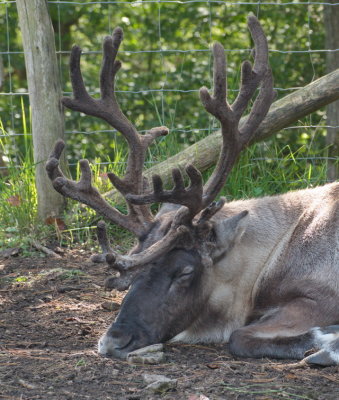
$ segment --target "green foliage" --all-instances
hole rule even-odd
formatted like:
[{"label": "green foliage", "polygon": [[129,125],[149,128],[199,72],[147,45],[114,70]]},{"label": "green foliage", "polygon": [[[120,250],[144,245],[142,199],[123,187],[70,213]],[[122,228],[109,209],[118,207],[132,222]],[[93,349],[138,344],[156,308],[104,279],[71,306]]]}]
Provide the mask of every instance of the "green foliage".
[{"label": "green foliage", "polygon": [[[213,41],[221,41],[227,50],[230,97],[234,96],[238,87],[241,61],[249,57],[250,37],[246,25],[246,15],[251,11],[259,14],[270,44],[270,59],[279,96],[283,96],[292,88],[303,86],[315,78],[324,74],[324,52],[307,53],[307,49],[324,49],[324,31],[322,17],[322,5],[292,4],[266,4],[262,2],[260,6],[247,4],[198,2],[178,3],[120,2],[116,4],[83,1],[62,3],[51,1],[49,7],[54,28],[64,91],[70,94],[71,88],[68,71],[69,50],[74,42],[83,47],[82,68],[85,81],[90,92],[98,93],[98,77],[101,61],[101,44],[104,36],[111,33],[115,26],[120,25],[126,33],[119,57],[123,62],[123,69],[118,73],[117,85],[118,95],[122,108],[139,130],[145,130],[160,124],[166,125],[176,134],[176,140],[182,143],[196,141],[216,127],[214,122],[201,107],[197,92],[202,85],[211,86],[211,55],[208,49]],[[114,161],[116,156],[115,136],[102,121],[66,110],[66,125],[69,161],[74,162],[84,154],[92,161],[102,152]],[[6,77],[2,89],[3,93],[27,91],[24,62],[15,3],[1,3],[0,8],[0,51],[10,50],[12,54],[3,54],[3,60]],[[28,110],[28,97],[16,96],[0,96],[0,109],[2,121],[9,134],[22,133],[22,102]],[[12,159],[18,164],[17,151],[22,154],[25,144],[25,135],[13,137],[6,143]],[[297,148],[296,137],[301,133],[286,131],[282,140]],[[313,126],[321,121],[322,115],[318,113],[312,117]],[[119,149],[123,145],[118,135]]]},{"label": "green foliage", "polygon": [[14,279],[16,280],[14,281],[19,282],[24,282],[28,281],[28,277],[24,276],[20,276]]},{"label": "green foliage", "polygon": [[[3,126],[0,119],[0,134],[4,136],[0,138],[0,153],[4,154],[8,160],[6,174],[0,181],[0,191],[2,200],[0,204],[1,209],[0,214],[0,224],[3,228],[0,232],[0,246],[16,247],[19,239],[20,245],[25,245],[22,241],[33,230],[37,205],[37,195],[35,186],[34,167],[32,156],[31,136],[29,136],[26,124],[25,113],[23,107],[22,119],[22,123],[24,135],[24,151],[21,153],[17,152],[15,156],[15,160],[9,156],[8,149],[6,145],[6,140],[10,141],[10,136]],[[20,168],[17,168],[16,162],[19,162]]]},{"label": "green foliage", "polygon": [[59,277],[59,279],[63,280],[67,280],[75,278],[78,278],[84,276],[85,274],[84,272],[78,269],[73,269],[75,270],[68,270],[62,273]]},{"label": "green foliage", "polygon": [[76,368],[81,367],[86,365],[86,360],[82,358],[76,362],[75,366]]}]

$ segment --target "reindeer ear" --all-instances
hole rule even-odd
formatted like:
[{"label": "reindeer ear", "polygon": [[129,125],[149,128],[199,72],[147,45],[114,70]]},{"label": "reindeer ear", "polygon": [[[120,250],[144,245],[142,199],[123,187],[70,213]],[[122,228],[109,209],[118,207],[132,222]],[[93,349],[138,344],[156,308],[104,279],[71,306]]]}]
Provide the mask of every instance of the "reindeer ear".
[{"label": "reindeer ear", "polygon": [[246,210],[240,213],[228,218],[226,218],[220,221],[215,221],[213,227],[216,239],[216,246],[213,252],[212,258],[216,258],[225,252],[235,243],[239,242],[244,232],[245,232],[248,221],[248,211]]}]

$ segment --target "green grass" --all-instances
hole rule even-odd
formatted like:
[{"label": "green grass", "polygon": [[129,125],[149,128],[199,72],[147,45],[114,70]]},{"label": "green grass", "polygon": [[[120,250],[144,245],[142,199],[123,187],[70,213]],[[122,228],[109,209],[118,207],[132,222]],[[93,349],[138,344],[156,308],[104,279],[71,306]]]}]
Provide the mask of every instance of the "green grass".
[{"label": "green grass", "polygon": [[0,153],[7,157],[7,169],[0,178],[0,225],[2,229],[0,231],[0,248],[21,247],[25,252],[29,247],[28,237],[31,233],[35,237],[36,225],[37,195],[35,185],[34,165],[32,151],[32,139],[30,135],[26,117],[24,108],[22,103],[22,131],[24,135],[23,140],[23,152],[17,150],[13,156],[13,149],[17,147],[11,136],[5,129],[0,119],[0,134],[5,136],[0,138]]},{"label": "green grass", "polygon": [[317,186],[325,183],[327,178],[327,148],[319,150],[315,159],[314,154],[310,154],[306,145],[301,146],[294,151],[288,145],[280,149],[274,139],[268,145],[264,143],[260,143],[253,146],[243,153],[238,163],[233,169],[221,194],[231,199],[258,197],[266,195],[272,195],[302,188]]}]

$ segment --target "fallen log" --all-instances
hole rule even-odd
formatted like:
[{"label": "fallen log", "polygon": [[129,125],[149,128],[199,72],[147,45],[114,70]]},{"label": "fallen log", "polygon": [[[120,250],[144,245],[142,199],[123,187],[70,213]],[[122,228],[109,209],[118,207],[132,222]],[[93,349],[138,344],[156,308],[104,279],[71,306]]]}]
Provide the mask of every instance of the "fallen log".
[{"label": "fallen log", "polygon": [[[318,79],[306,86],[274,102],[269,112],[259,128],[259,135],[256,141],[262,141],[306,116],[327,105],[339,99],[339,69],[334,71]],[[159,174],[162,178],[165,185],[171,184],[172,179],[171,174],[171,170],[175,167],[182,169],[188,164],[191,163],[201,171],[204,171],[216,163],[219,154],[221,142],[221,132],[217,131],[164,161],[148,169],[144,173],[145,177],[150,180],[153,174]],[[112,199],[117,203],[121,203],[123,200],[121,195],[115,190],[111,190],[104,195]],[[247,118],[246,116],[241,119],[240,124],[244,124]]]}]

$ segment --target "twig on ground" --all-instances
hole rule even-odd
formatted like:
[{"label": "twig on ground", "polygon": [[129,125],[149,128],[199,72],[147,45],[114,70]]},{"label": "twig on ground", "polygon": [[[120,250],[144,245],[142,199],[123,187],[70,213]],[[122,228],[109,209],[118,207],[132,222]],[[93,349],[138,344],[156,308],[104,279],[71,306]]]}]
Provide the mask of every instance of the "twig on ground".
[{"label": "twig on ground", "polygon": [[299,369],[304,368],[309,366],[309,364],[307,364],[305,360],[301,360],[301,361],[295,363],[285,364],[274,364],[276,365],[272,367],[274,368],[279,369]]},{"label": "twig on ground", "polygon": [[34,247],[38,250],[44,252],[46,254],[55,258],[61,259],[62,257],[58,254],[37,242],[36,240],[32,240],[31,242],[33,246]]}]

